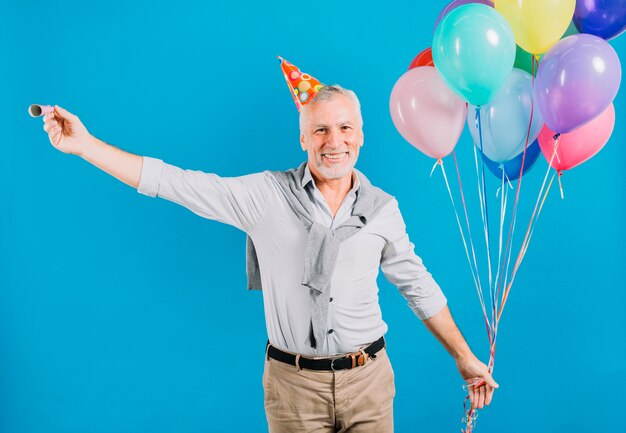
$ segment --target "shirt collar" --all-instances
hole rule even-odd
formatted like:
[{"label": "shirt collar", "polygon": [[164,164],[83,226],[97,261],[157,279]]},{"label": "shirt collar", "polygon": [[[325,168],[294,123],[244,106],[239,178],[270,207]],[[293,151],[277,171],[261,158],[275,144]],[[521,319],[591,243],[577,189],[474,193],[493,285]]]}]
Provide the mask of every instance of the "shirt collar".
[{"label": "shirt collar", "polygon": [[[301,182],[302,188],[305,188],[310,182],[316,187],[311,173],[307,162],[305,166],[303,176]],[[360,180],[353,169],[352,174],[353,188],[348,192],[354,192],[358,194],[358,190],[360,189]]]}]

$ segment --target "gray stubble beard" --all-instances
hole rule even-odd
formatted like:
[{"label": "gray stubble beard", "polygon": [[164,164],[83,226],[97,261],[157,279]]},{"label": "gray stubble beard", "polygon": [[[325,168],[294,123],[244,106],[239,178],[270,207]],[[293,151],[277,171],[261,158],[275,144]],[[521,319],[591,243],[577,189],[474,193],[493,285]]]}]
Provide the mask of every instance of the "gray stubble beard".
[{"label": "gray stubble beard", "polygon": [[320,153],[316,161],[317,169],[325,178],[330,179],[336,179],[341,178],[351,173],[355,165],[358,158],[353,158],[353,152],[349,151],[348,154],[348,158],[352,160],[350,164],[346,168],[339,171],[339,169],[328,168],[323,165],[323,157]]}]

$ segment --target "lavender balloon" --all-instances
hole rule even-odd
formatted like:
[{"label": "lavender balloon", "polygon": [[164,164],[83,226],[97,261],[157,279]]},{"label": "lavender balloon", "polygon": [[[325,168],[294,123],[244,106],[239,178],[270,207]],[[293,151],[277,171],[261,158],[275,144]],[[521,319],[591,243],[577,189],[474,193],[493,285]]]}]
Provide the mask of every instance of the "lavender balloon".
[{"label": "lavender balloon", "polygon": [[574,24],[581,33],[587,33],[595,35],[607,40],[614,38],[626,30],[626,0],[581,0],[577,1],[573,19]]},{"label": "lavender balloon", "polygon": [[553,46],[542,59],[537,72],[534,91],[537,104],[545,122],[549,128],[558,133],[567,133],[588,122],[601,113],[615,99],[621,80],[621,65],[616,52],[605,40],[593,35],[579,34],[566,37]]},{"label": "lavender balloon", "polygon": [[444,16],[454,9],[458,7],[466,4],[475,3],[483,4],[489,6],[493,8],[495,3],[489,0],[453,0],[443,9],[436,20],[435,24],[434,29],[436,29],[439,23]]}]

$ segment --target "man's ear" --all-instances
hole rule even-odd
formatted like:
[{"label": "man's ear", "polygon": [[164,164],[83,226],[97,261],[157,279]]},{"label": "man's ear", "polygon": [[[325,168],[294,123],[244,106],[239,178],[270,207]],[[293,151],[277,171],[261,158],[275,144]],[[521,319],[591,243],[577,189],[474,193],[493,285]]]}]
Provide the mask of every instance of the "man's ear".
[{"label": "man's ear", "polygon": [[364,143],[364,133],[361,129],[360,144],[361,148],[362,147]]},{"label": "man's ear", "polygon": [[304,151],[308,150],[306,148],[305,137],[303,133],[301,133],[300,136],[300,142],[302,150]]}]

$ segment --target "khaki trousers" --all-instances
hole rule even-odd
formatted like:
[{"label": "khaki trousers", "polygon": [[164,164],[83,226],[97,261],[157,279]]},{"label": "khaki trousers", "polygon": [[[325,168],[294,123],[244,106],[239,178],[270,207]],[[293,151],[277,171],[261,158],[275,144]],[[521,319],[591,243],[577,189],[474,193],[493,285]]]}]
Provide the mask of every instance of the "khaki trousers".
[{"label": "khaki trousers", "polygon": [[263,383],[265,394],[265,409],[270,433],[393,433],[393,399],[395,395],[394,374],[386,350],[382,348],[374,359],[370,359],[365,365],[351,369],[336,371],[315,371],[303,369],[272,359],[266,359],[263,377]]}]

